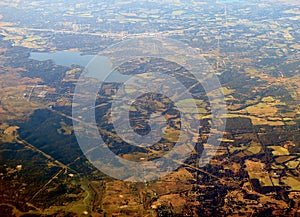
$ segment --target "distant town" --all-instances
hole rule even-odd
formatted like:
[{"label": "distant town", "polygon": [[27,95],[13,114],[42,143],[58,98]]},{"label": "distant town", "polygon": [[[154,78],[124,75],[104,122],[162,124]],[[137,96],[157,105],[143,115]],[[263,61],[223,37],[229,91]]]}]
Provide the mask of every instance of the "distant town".
[{"label": "distant town", "polygon": [[[182,1],[178,0],[146,1],[63,1],[1,0],[0,8],[0,216],[149,216],[300,216],[300,35],[300,5],[298,1],[273,0],[254,1]],[[190,156],[176,171],[155,181],[137,183],[113,179],[95,168],[82,152],[77,142],[73,127],[73,121],[72,112],[72,103],[76,83],[86,66],[82,58],[96,55],[114,44],[138,37],[163,37],[177,40],[195,49],[211,66],[221,84],[228,112],[219,118],[220,123],[226,123],[225,133],[212,128],[212,118],[211,103],[200,85],[188,71],[162,59],[146,58],[127,63],[116,69],[120,74],[142,76],[149,71],[171,74],[190,90],[197,104],[199,126],[193,126],[199,135],[186,141],[196,140],[196,145]],[[150,161],[166,154],[173,148],[179,137],[181,116],[173,102],[168,97],[151,93],[143,95],[131,106],[132,128],[141,134],[149,132],[148,120],[152,113],[160,112],[166,120],[168,127],[161,141],[148,148],[135,147],[125,142],[117,135],[111,120],[111,105],[117,91],[133,91],[124,89],[120,82],[105,81],[99,91],[95,106],[98,131],[107,145],[116,155],[131,161]],[[66,64],[57,63],[54,58],[43,60],[31,57],[31,53],[51,53],[64,52]],[[211,147],[207,140],[210,133],[221,136],[220,145],[214,156],[209,156]],[[79,60],[70,65],[67,56],[70,52]],[[199,162],[210,158],[209,164],[199,168]],[[207,156],[201,155],[205,149]]]}]

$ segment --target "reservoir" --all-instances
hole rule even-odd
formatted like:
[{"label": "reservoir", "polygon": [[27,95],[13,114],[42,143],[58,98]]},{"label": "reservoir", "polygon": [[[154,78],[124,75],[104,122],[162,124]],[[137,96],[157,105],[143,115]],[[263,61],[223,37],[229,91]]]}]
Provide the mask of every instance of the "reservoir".
[{"label": "reservoir", "polygon": [[79,52],[71,52],[63,51],[60,51],[56,52],[31,52],[29,58],[32,59],[40,61],[51,60],[53,60],[55,64],[69,67],[73,64],[85,67],[95,56],[93,55],[81,55],[81,53]]},{"label": "reservoir", "polygon": [[89,68],[89,76],[97,78],[104,81],[105,80],[111,82],[123,82],[130,78],[130,76],[121,74],[117,71],[110,69],[110,63],[108,59],[102,56],[92,55],[83,55],[79,52],[57,51],[59,52],[31,52],[29,58],[39,61],[52,60],[55,64],[64,66],[69,67],[72,65],[78,65],[83,67],[87,67],[91,60],[93,60]]}]

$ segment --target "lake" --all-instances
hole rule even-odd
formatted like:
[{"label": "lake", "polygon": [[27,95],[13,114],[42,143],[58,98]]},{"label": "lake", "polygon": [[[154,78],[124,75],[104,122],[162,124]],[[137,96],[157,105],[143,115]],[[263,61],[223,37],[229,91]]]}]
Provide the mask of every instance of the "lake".
[{"label": "lake", "polygon": [[124,82],[131,77],[130,76],[121,74],[117,71],[112,71],[109,60],[106,57],[93,55],[81,55],[80,52],[75,52],[60,51],[56,52],[31,52],[29,58],[40,61],[53,60],[55,64],[69,67],[73,64],[85,67],[89,64],[92,59],[93,61],[89,66],[89,76],[97,78],[104,81],[105,80],[108,82]]},{"label": "lake", "polygon": [[57,52],[31,52],[29,58],[32,59],[40,61],[51,60],[53,60],[55,64],[69,67],[73,64],[83,66],[85,66],[96,56],[92,55],[81,55],[81,53],[79,52],[71,52],[63,51],[59,51]]}]

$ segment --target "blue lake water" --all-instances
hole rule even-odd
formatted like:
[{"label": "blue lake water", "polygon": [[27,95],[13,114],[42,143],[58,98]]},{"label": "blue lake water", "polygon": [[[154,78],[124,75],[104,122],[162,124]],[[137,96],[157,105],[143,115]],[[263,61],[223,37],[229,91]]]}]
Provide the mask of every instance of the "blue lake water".
[{"label": "blue lake water", "polygon": [[244,0],[219,0],[218,2],[223,4],[227,4],[228,2],[228,4],[233,3],[240,3],[238,2],[242,3],[246,1]]},{"label": "blue lake water", "polygon": [[93,55],[81,55],[80,52],[72,52],[60,51],[58,52],[31,52],[29,58],[40,61],[53,60],[55,64],[69,67],[72,65],[78,65],[84,67],[88,67],[88,76],[96,78],[103,81],[105,80],[109,82],[123,82],[130,78],[130,76],[122,75],[117,71],[113,71],[110,67],[110,62],[106,57]]},{"label": "blue lake water", "polygon": [[59,51],[57,52],[31,52],[30,55],[29,59],[39,60],[37,61],[53,60],[55,64],[69,67],[73,64],[82,66],[86,66],[94,57],[94,55],[81,55],[80,52],[71,52]]}]

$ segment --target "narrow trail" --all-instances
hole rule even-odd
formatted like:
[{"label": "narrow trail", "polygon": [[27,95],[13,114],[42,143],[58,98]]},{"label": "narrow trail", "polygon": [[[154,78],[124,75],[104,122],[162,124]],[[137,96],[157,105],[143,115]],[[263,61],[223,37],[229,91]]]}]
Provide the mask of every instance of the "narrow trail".
[{"label": "narrow trail", "polygon": [[65,171],[71,171],[77,174],[79,174],[78,172],[68,166],[57,160],[48,154],[37,148],[31,144],[24,140],[17,137],[16,140],[18,143],[24,145],[24,147],[29,149],[40,154],[52,162],[56,165],[62,168],[62,169],[53,176],[52,177],[52,178],[39,189],[27,202],[29,202],[36,198],[41,192],[43,192],[50,183],[57,178]]}]

